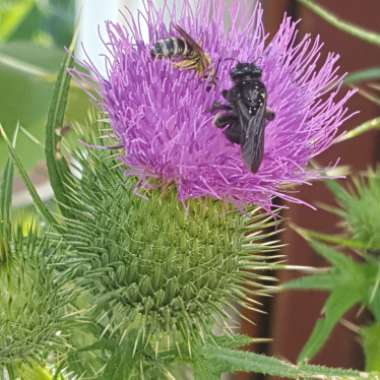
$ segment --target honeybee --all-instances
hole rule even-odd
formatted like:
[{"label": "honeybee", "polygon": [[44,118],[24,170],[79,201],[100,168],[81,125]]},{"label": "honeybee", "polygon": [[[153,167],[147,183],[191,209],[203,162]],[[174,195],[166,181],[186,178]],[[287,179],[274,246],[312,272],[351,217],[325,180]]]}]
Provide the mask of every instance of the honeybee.
[{"label": "honeybee", "polygon": [[214,122],[217,128],[225,128],[224,133],[228,140],[232,142],[240,145],[242,157],[247,167],[251,172],[256,173],[260,166],[263,158],[264,150],[264,134],[266,124],[275,118],[275,113],[267,107],[267,93],[266,88],[261,79],[262,70],[253,63],[243,63],[239,62],[230,72],[230,76],[233,83],[233,87],[227,90],[222,91],[222,95],[226,100],[228,104],[221,104],[216,101],[210,111],[224,111],[217,114]]},{"label": "honeybee", "polygon": [[215,83],[215,71],[211,66],[211,59],[207,53],[203,49],[183,28],[176,24],[175,23],[174,28],[181,37],[171,37],[157,41],[151,50],[151,57],[159,59],[167,58],[173,60],[175,67],[184,70],[194,70],[201,76],[208,79],[211,83]]}]

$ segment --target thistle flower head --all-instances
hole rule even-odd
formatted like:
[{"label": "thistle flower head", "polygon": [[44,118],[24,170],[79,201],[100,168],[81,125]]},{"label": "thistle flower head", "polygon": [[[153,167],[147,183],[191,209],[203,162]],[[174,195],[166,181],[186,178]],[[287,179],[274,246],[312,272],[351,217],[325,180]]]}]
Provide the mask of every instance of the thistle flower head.
[{"label": "thistle flower head", "polygon": [[[230,7],[219,1],[201,1],[194,8],[187,1],[175,2],[173,7],[156,8],[151,1],[144,1],[145,10],[134,18],[128,11],[124,25],[108,22],[105,43],[111,57],[107,61],[107,76],[102,76],[90,61],[83,63],[96,78],[101,103],[109,117],[112,128],[125,149],[123,160],[127,165],[129,174],[137,175],[144,181],[155,178],[176,184],[180,200],[204,196],[255,203],[268,208],[274,195],[296,201],[293,197],[280,192],[283,185],[299,184],[318,177],[319,173],[306,170],[307,163],[331,145],[340,125],[349,117],[346,104],[351,92],[339,97],[338,92],[342,79],[337,73],[338,54],[328,54],[325,60],[320,59],[322,44],[318,37],[305,36],[297,39],[296,23],[285,16],[274,38],[268,42],[263,27],[261,6],[252,9],[250,2],[233,1]],[[267,104],[275,113],[275,119],[266,125],[263,161],[257,173],[253,173],[243,164],[239,145],[228,141],[222,130],[214,126],[213,115],[208,111],[215,101],[223,102],[222,91],[231,88],[230,70],[237,62],[252,62],[262,69],[262,80],[268,92]],[[158,40],[178,35],[175,25],[180,25],[206,52],[217,71],[216,85],[210,89],[210,83],[192,70],[180,70],[168,59],[152,59],[150,50]],[[225,14],[230,14],[229,26],[225,22]],[[91,78],[80,73],[81,79]]]}]

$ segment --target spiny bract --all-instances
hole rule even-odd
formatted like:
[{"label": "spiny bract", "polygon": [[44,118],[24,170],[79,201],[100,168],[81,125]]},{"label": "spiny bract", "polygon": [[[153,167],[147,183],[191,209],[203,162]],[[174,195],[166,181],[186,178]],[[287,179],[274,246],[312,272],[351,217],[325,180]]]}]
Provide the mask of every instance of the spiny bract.
[{"label": "spiny bract", "polygon": [[236,212],[234,207],[215,200],[205,199],[190,200],[183,204],[179,203],[172,188],[159,191],[153,189],[139,194],[136,180],[124,176],[122,168],[104,152],[91,152],[81,159],[82,177],[73,187],[75,196],[71,199],[75,212],[75,218],[64,220],[63,235],[72,252],[63,258],[69,274],[84,289],[93,294],[98,321],[104,329],[121,343],[127,342],[136,348],[141,343],[150,344],[156,352],[164,347],[169,349],[173,343],[196,341],[210,335],[212,323],[224,321],[228,313],[238,303],[253,307],[254,303],[244,285],[255,285],[258,292],[265,291],[265,285],[254,269],[264,269],[271,264],[271,256],[265,254],[274,250],[278,241],[265,241],[266,236],[262,229],[274,227],[278,222],[256,209],[242,213]]},{"label": "spiny bract", "polygon": [[70,346],[70,330],[76,321],[69,304],[74,300],[71,289],[53,268],[51,257],[59,250],[59,246],[53,249],[46,239],[43,239],[30,229],[25,237],[21,230],[14,233],[10,246],[9,259],[2,263],[0,269],[0,374],[3,366],[14,368],[35,361],[41,363],[46,362],[48,355],[56,353],[65,354]]}]

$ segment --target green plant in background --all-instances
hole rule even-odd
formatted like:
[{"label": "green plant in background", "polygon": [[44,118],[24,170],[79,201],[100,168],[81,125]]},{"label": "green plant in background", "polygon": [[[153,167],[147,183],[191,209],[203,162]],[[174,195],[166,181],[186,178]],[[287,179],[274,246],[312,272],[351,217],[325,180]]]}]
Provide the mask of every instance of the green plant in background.
[{"label": "green plant in background", "polygon": [[[69,350],[70,340],[69,329],[80,323],[81,319],[76,315],[76,311],[72,306],[72,302],[75,298],[73,289],[62,276],[57,275],[53,259],[56,254],[65,255],[64,246],[60,244],[52,245],[35,226],[31,226],[28,231],[24,230],[23,226],[13,222],[11,216],[11,210],[13,170],[13,163],[8,161],[5,169],[0,188],[0,365],[2,376],[6,375],[12,379],[21,375],[26,379],[45,379],[50,378],[49,371],[43,368],[51,360],[59,362],[60,358]],[[37,363],[42,363],[42,367]]]},{"label": "green plant in background", "polygon": [[[0,7],[0,82],[3,90],[0,95],[0,120],[7,133],[12,134],[18,122],[32,135],[40,140],[43,136],[47,112],[59,66],[63,58],[63,49],[68,46],[72,38],[74,26],[75,6],[74,0],[52,0],[48,1],[28,0],[14,0],[1,2]],[[17,150],[28,169],[33,168],[39,160],[43,159],[43,148],[39,145],[34,143],[24,134],[19,135]],[[85,96],[74,86],[70,94],[70,103],[66,117],[66,123],[83,120],[90,105]],[[0,140],[0,170],[6,161],[6,145]]]},{"label": "green plant in background", "polygon": [[[340,224],[344,230],[344,234],[334,235],[311,231],[296,227],[297,231],[308,240],[317,253],[328,261],[331,267],[325,271],[291,281],[283,285],[282,289],[304,289],[329,291],[330,293],[323,309],[323,315],[318,321],[308,341],[299,356],[299,360],[311,359],[317,353],[328,338],[336,324],[342,319],[345,313],[355,305],[367,308],[373,316],[373,323],[358,330],[364,349],[366,360],[366,370],[380,370],[380,347],[377,333],[379,328],[380,318],[380,263],[379,259],[380,245],[380,170],[376,169],[352,180],[349,192],[336,182],[328,182],[328,186],[336,197],[339,208],[329,206],[325,208],[340,218]],[[341,252],[341,248],[352,248],[360,257],[360,262]],[[324,242],[331,243],[327,246]]]},{"label": "green plant in background", "polygon": [[61,47],[69,44],[71,40],[74,27],[75,17],[75,1],[71,0],[50,0],[46,1],[36,0],[14,0],[10,1],[4,0],[0,6],[0,20],[1,24],[0,31],[0,41],[7,42],[21,40],[28,41],[32,41],[40,45],[54,45]]},{"label": "green plant in background", "polygon": [[[67,44],[71,34],[73,7],[64,1],[51,1],[45,10],[35,1],[20,1],[12,4],[5,2],[0,9],[1,20],[0,35],[6,43],[0,47],[0,80],[11,80],[13,85],[32,83],[37,90],[46,87],[45,97],[40,96],[38,100],[52,98],[49,112],[39,104],[38,117],[13,109],[9,117],[0,114],[6,128],[0,127],[0,135],[11,159],[5,161],[0,189],[0,375],[8,379],[36,380],[73,379],[186,379],[190,370],[196,379],[219,379],[222,373],[245,371],[297,379],[379,379],[380,374],[380,266],[378,253],[380,249],[380,169],[354,180],[349,190],[331,181],[327,182],[340,207],[325,207],[341,218],[344,233],[335,236],[296,228],[332,266],[283,285],[280,289],[309,289],[330,291],[323,315],[302,351],[297,365],[272,357],[245,352],[239,349],[251,343],[254,339],[236,334],[230,320],[240,316],[240,306],[260,311],[255,297],[273,292],[275,279],[267,272],[273,269],[289,269],[275,252],[282,246],[278,236],[281,219],[277,210],[269,214],[254,206],[235,208],[232,204],[209,198],[190,199],[179,203],[173,182],[160,187],[153,181],[146,188],[133,176],[125,176],[126,167],[121,161],[119,151],[109,148],[115,142],[107,118],[98,112],[74,129],[86,144],[66,148],[61,131],[66,122],[81,120],[68,104],[77,96],[68,73],[74,67],[71,54],[66,56],[59,72],[55,69],[58,58],[50,68],[41,67],[34,55],[55,45]],[[366,307],[373,316],[373,323],[358,329],[366,358],[366,373],[311,365],[304,363],[317,353],[345,312],[355,305]],[[25,123],[25,129],[40,138],[42,130],[45,137],[43,148],[54,198],[48,205],[43,202],[30,179],[19,152],[31,144],[16,126],[19,119]],[[11,208],[14,164],[29,191],[39,215],[29,229],[16,221],[16,213]],[[343,141],[380,126],[377,118],[339,137],[336,142]],[[343,248],[350,248],[360,253],[361,261],[355,261],[341,252]],[[30,35],[35,46],[13,42],[22,35]],[[377,70],[361,74],[357,78],[376,78]],[[12,130],[15,136],[12,142],[7,138]],[[38,127],[38,133],[34,133],[34,121]]]}]

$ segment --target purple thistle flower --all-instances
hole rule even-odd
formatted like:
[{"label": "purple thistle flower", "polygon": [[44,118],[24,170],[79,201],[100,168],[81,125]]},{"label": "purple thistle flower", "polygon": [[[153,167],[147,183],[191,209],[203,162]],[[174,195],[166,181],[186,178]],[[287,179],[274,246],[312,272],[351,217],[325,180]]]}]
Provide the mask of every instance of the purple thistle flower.
[{"label": "purple thistle flower", "polygon": [[[309,161],[327,149],[332,143],[342,123],[350,117],[346,105],[353,92],[337,97],[343,77],[338,74],[337,54],[330,53],[323,63],[320,59],[322,44],[319,39],[306,35],[297,42],[296,23],[286,16],[272,40],[268,43],[262,22],[262,9],[259,5],[247,17],[248,2],[235,0],[229,8],[218,1],[202,0],[194,8],[186,1],[181,1],[181,10],[166,5],[157,9],[150,0],[144,2],[145,11],[133,17],[127,9],[126,26],[108,21],[106,46],[112,58],[106,58],[107,74],[104,78],[90,61],[82,63],[98,83],[97,89],[102,106],[109,116],[111,126],[125,149],[123,160],[128,167],[127,175],[137,175],[146,184],[150,178],[158,178],[165,183],[176,182],[180,200],[195,197],[209,196],[244,203],[252,202],[269,209],[274,195],[297,203],[302,201],[282,192],[284,186],[300,184],[321,177],[319,172],[306,170]],[[229,71],[237,63],[227,59],[232,57],[241,62],[253,62],[263,69],[262,79],[268,91],[268,105],[276,114],[275,119],[267,124],[265,131],[264,157],[258,172],[254,174],[247,169],[241,157],[240,146],[229,142],[221,129],[214,127],[212,114],[208,110],[215,101],[222,101],[221,91],[232,87]],[[215,65],[219,62],[217,85],[207,92],[209,83],[195,72],[177,69],[170,60],[153,60],[149,51],[157,40],[178,35],[173,27],[174,23],[180,25],[204,48]],[[230,25],[226,29],[224,20],[227,13],[231,16]],[[89,75],[77,73],[83,81],[91,80]],[[144,27],[148,30],[148,41],[143,41]]]}]

